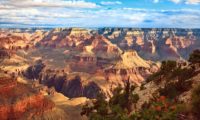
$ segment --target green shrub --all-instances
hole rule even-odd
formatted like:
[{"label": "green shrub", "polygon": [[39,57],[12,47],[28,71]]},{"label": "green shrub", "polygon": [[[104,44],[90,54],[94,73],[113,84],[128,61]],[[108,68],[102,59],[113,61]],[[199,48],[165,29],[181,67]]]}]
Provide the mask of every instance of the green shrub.
[{"label": "green shrub", "polygon": [[179,104],[166,98],[165,96],[160,96],[160,97],[153,99],[148,103],[145,103],[140,111],[135,113],[131,115],[130,120],[176,120],[178,119],[178,115],[181,110],[181,108],[180,110],[181,104]]},{"label": "green shrub", "polygon": [[190,54],[189,58],[189,62],[191,62],[193,64],[200,63],[200,50],[195,50],[191,53],[193,54]]},{"label": "green shrub", "polygon": [[[167,79],[166,82],[165,87],[159,90],[160,94],[166,96],[170,98],[174,98],[184,92],[189,90],[190,89],[192,85],[192,81],[189,79],[194,76],[194,70],[190,68],[177,68],[171,72],[171,74],[169,78],[164,78]],[[175,81],[172,81],[173,80]]]},{"label": "green shrub", "polygon": [[161,72],[165,75],[169,73],[170,72],[171,72],[177,68],[177,62],[175,61],[170,60],[166,61],[163,61],[160,69],[161,69]]},{"label": "green shrub", "polygon": [[129,120],[129,114],[133,111],[133,107],[137,102],[139,100],[139,96],[136,94],[134,92],[135,87],[131,85],[129,81],[127,81],[125,88],[118,87],[114,90],[113,95],[113,96],[108,102],[101,96],[97,97],[97,101],[92,104],[95,104],[91,107],[90,107],[87,105],[83,107],[82,111],[82,115],[84,115],[88,116],[90,120]]},{"label": "green shrub", "polygon": [[170,77],[172,72],[177,69],[177,65],[176,61],[173,61],[169,60],[167,61],[162,61],[161,67],[159,71],[149,76],[146,81],[148,82],[153,81],[157,83],[161,83],[160,82],[163,78],[167,78]]},{"label": "green shrub", "polygon": [[147,78],[146,81],[146,82],[155,81],[160,81],[162,79],[162,75],[161,71],[157,71],[159,72],[154,73]]}]

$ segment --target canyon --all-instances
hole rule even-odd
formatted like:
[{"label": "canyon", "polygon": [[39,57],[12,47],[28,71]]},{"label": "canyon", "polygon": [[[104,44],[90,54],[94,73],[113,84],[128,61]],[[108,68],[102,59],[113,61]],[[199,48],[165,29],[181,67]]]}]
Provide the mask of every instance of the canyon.
[{"label": "canyon", "polygon": [[[113,96],[113,90],[119,86],[123,87],[125,82],[129,79],[131,84],[140,87],[150,75],[159,71],[162,60],[174,60],[184,62],[188,59],[191,52],[196,49],[200,49],[200,29],[192,29],[154,28],[156,29],[144,28],[139,29],[133,28],[100,28],[96,29],[76,28],[58,28],[54,29],[0,29],[0,68],[1,72],[0,83],[0,117],[2,120],[11,119],[23,119],[27,118],[34,119],[39,119],[43,116],[44,119],[67,119],[74,120],[73,116],[77,116],[77,119],[86,119],[79,115],[82,104],[96,98],[99,93],[103,93],[104,97],[108,99]],[[72,114],[71,110],[77,111]]]}]

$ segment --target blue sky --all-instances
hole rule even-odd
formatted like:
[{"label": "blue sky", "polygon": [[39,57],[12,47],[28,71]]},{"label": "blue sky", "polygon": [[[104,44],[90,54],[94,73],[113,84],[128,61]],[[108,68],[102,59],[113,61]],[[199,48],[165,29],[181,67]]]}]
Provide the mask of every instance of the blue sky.
[{"label": "blue sky", "polygon": [[200,28],[200,0],[0,0],[0,27],[3,28],[7,27],[18,28],[23,27],[27,28],[34,27],[126,27],[149,28]]}]

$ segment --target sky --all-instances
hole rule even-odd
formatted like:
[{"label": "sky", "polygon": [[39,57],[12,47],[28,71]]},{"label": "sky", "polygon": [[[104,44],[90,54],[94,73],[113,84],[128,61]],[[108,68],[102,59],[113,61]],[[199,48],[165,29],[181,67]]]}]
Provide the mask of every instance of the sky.
[{"label": "sky", "polygon": [[0,28],[21,28],[44,27],[48,28],[63,27],[114,27],[122,27],[145,28],[200,28],[200,0],[0,0]]}]

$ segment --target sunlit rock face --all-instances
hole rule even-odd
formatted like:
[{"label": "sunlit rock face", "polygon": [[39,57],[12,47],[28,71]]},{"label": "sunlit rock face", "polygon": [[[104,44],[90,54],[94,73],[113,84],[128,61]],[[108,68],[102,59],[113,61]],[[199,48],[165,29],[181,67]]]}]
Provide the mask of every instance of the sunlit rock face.
[{"label": "sunlit rock face", "polygon": [[105,51],[108,53],[116,52],[120,53],[119,47],[122,50],[132,49],[137,51],[142,58],[153,60],[162,60],[168,58],[178,59],[183,58],[187,58],[189,53],[194,49],[198,47],[200,43],[199,40],[199,30],[197,29],[143,29],[121,28],[103,28],[95,30],[89,29],[71,28],[67,29],[61,28],[55,28],[57,29],[49,30],[1,30],[0,34],[1,44],[4,48],[9,49],[18,49],[27,48],[35,46],[43,46],[55,48],[61,48],[59,47],[69,48],[69,47],[77,50],[93,52],[96,51]]},{"label": "sunlit rock face", "polygon": [[42,39],[43,39],[46,34],[47,33],[43,30],[35,30],[31,31],[33,30],[28,31],[27,29],[27,31],[21,30],[1,30],[0,33],[0,38],[1,44],[0,46],[6,49],[13,50],[15,50],[26,49],[26,50],[30,48],[34,48],[37,42],[38,42]]},{"label": "sunlit rock face", "polygon": [[115,65],[111,66],[105,70],[105,72],[106,76],[109,81],[119,81],[124,82],[121,80],[126,80],[129,78],[131,82],[136,84],[139,85],[144,81],[147,76],[154,72],[158,70],[158,66],[156,64],[149,61],[146,61],[139,57],[136,51],[127,51],[129,52],[124,52],[121,56],[121,60],[118,61]]},{"label": "sunlit rock face", "polygon": [[4,31],[1,32],[1,39],[6,42],[11,43],[14,41],[13,45],[7,45],[9,44],[3,45],[7,48],[23,48],[27,47],[26,44],[30,46],[43,46],[55,48],[71,48],[82,51],[95,52],[105,51],[108,53],[116,52],[114,53],[121,53],[120,49],[123,50],[131,49],[136,50],[141,57],[147,59],[153,60],[173,59],[187,58],[189,53],[194,49],[198,48],[199,42],[199,29],[143,29],[121,28],[104,28],[95,30],[89,29],[82,29],[78,28],[64,29],[58,28],[60,29],[54,29],[49,31],[45,31],[39,30],[32,32],[25,32],[21,31],[14,34],[12,32]]},{"label": "sunlit rock face", "polygon": [[[149,75],[155,72],[159,69],[159,62],[166,59],[180,60],[187,59],[192,50],[199,48],[200,44],[200,30],[196,29],[144,29],[122,28],[105,28],[93,29],[71,28],[55,28],[57,29],[45,30],[36,30],[0,30],[0,37],[1,43],[0,57],[8,56],[4,62],[10,65],[7,70],[14,67],[10,64],[14,62],[17,67],[16,58],[13,60],[13,55],[17,56],[22,59],[20,63],[27,66],[23,68],[22,75],[31,80],[35,81],[39,80],[39,83],[49,87],[49,88],[54,87],[56,91],[60,92],[68,97],[72,97],[83,96],[91,98],[95,98],[98,91],[103,91],[106,97],[112,96],[112,86],[124,85],[124,81],[130,78],[132,84],[141,85]],[[36,59],[41,59],[43,62],[34,63]]]},{"label": "sunlit rock face", "polygon": [[[10,73],[6,71],[2,71],[1,67],[0,74],[0,120],[54,120],[86,120],[86,118],[85,118],[80,115],[82,106],[88,99],[84,97],[77,98],[73,99],[68,99],[70,98],[66,97],[60,93],[57,93],[54,89],[48,88],[42,85],[35,81],[24,80],[19,76],[15,79],[14,74],[10,74]],[[59,82],[55,84],[57,85],[55,86],[59,86]],[[92,92],[93,94],[93,89]]]},{"label": "sunlit rock face", "polygon": [[31,86],[20,83],[17,82],[16,79],[13,78],[8,75],[1,73],[0,80],[0,119],[2,120],[13,119],[18,120],[23,119],[27,119],[27,118],[31,119],[40,115],[46,114],[44,113],[50,111],[54,108],[54,103],[48,99],[43,96],[40,92],[32,88],[31,87]]},{"label": "sunlit rock face", "polygon": [[[199,41],[200,37],[198,29],[133,29],[123,28],[115,29],[109,28],[107,29],[100,29],[99,32],[108,38],[114,43],[118,44],[119,47],[123,49],[133,49],[137,51],[142,58],[153,60],[176,59],[188,58],[188,54],[194,49],[199,47],[196,46],[200,44]],[[113,37],[113,34],[117,32],[121,33],[117,36]],[[171,40],[171,43],[168,42]]]},{"label": "sunlit rock face", "polygon": [[82,72],[95,73],[97,69],[97,58],[93,53],[83,52],[79,54],[73,56],[71,62],[70,67],[72,71]]},{"label": "sunlit rock face", "polygon": [[81,46],[84,42],[88,42],[91,37],[91,35],[90,30],[74,28],[68,29],[63,29],[59,28],[61,29],[54,29],[48,32],[44,38],[38,43],[44,46],[47,46],[55,48],[60,47],[76,47]]}]

